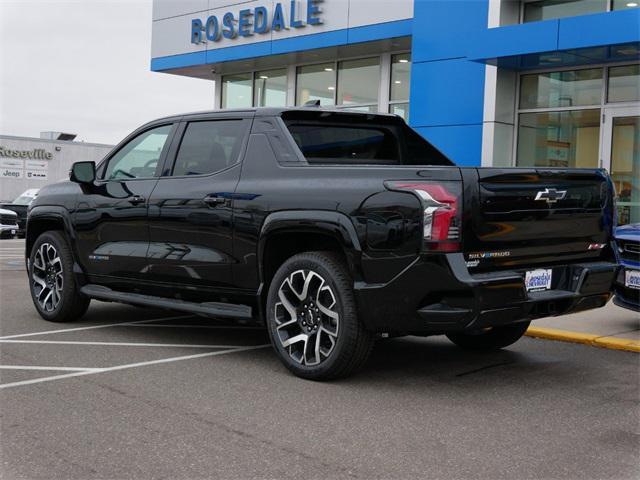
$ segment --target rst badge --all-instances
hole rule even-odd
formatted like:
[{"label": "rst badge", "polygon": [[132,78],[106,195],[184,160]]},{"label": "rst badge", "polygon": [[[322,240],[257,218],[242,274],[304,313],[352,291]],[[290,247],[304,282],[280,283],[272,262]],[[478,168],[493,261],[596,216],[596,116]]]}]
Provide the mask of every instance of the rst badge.
[{"label": "rst badge", "polygon": [[551,289],[552,275],[552,269],[535,269],[537,270],[527,271],[525,275],[525,282],[526,290],[530,292],[540,291],[547,290]]}]

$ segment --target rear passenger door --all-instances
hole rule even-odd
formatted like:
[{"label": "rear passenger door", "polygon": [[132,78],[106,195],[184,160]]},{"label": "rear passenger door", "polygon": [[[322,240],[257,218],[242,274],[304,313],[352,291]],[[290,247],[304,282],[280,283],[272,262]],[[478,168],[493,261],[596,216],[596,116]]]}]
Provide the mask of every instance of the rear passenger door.
[{"label": "rear passenger door", "polygon": [[233,195],[240,177],[240,160],[244,152],[251,124],[251,116],[229,116],[224,114],[214,118],[198,118],[182,122],[173,142],[163,173],[150,199],[149,205],[150,233],[150,245],[148,253],[148,278],[157,283],[160,289],[164,283],[165,290],[157,293],[164,296],[196,301],[215,300],[211,292],[233,288],[232,266],[234,262],[232,245],[233,223]]}]

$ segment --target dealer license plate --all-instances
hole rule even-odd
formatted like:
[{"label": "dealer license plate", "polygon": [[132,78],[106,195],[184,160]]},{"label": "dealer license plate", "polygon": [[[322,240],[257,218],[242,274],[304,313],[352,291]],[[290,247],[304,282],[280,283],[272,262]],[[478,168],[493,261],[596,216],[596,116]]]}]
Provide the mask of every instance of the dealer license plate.
[{"label": "dealer license plate", "polygon": [[527,271],[525,276],[525,280],[526,290],[531,292],[547,290],[551,289],[552,275],[552,269],[536,269],[538,270]]},{"label": "dealer license plate", "polygon": [[640,270],[625,270],[625,286],[629,288],[636,289],[640,289]]}]

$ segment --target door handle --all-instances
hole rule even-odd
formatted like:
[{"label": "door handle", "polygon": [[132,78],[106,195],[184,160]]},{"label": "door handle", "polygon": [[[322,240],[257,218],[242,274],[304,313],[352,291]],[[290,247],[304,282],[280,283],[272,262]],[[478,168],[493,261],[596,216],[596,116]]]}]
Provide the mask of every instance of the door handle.
[{"label": "door handle", "polygon": [[212,195],[207,195],[203,200],[204,203],[210,207],[214,207],[225,204],[227,201],[227,199],[223,197]]},{"label": "door handle", "polygon": [[131,197],[127,200],[133,205],[137,205],[145,202],[145,198],[139,195],[135,195]]}]

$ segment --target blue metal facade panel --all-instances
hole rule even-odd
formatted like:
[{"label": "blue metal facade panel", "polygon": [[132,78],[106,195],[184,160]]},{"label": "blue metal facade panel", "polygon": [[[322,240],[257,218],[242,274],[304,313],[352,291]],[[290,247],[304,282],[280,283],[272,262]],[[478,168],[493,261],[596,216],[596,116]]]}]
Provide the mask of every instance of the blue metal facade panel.
[{"label": "blue metal facade panel", "polygon": [[437,148],[454,161],[457,165],[464,166],[480,166],[480,154],[482,147],[482,123],[478,124],[425,127],[414,127],[420,134],[434,144]]},{"label": "blue metal facade panel", "polygon": [[[486,29],[479,31],[469,44],[468,57],[480,61],[538,53],[571,51],[577,49],[595,48],[640,41],[640,9],[625,10],[572,17],[559,19]],[[587,54],[587,60],[591,57]]]},{"label": "blue metal facade panel", "polygon": [[470,44],[470,36],[486,28],[488,23],[488,0],[415,0],[414,6],[413,51],[413,63],[437,60],[466,57]]},{"label": "blue metal facade panel", "polygon": [[482,123],[484,102],[484,84],[485,66],[480,63],[470,61],[466,59],[453,59],[414,63],[412,67],[411,92],[411,126],[436,126],[461,125]]},{"label": "blue metal facade panel", "polygon": [[485,66],[467,58],[471,37],[487,28],[488,0],[459,0],[451,1],[429,0],[416,0],[414,4],[414,31],[412,41],[412,56],[410,125],[415,128],[426,138],[460,165],[480,165],[481,153]]},{"label": "blue metal facade panel", "polygon": [[609,45],[640,41],[640,9],[632,9],[566,18],[559,20],[558,50],[561,50]]}]

